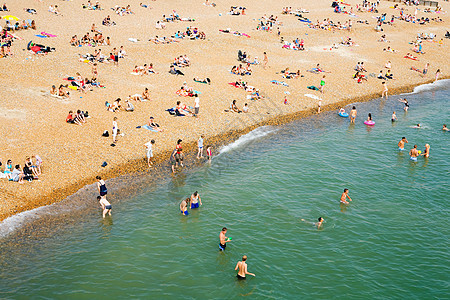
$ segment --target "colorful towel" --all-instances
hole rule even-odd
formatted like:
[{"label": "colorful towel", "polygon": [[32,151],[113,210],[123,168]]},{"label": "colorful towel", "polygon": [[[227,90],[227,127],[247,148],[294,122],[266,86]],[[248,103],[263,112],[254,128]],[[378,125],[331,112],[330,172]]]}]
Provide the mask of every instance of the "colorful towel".
[{"label": "colorful towel", "polygon": [[136,127],[137,129],[142,128],[149,130],[153,132],[157,132],[159,131],[153,128],[148,125],[141,125],[143,126],[138,126]]},{"label": "colorful towel", "polygon": [[307,88],[309,89],[318,91],[320,89],[314,86],[308,86]]},{"label": "colorful towel", "polygon": [[289,85],[285,82],[276,80],[272,80],[271,83],[279,85],[282,85],[288,87]]}]

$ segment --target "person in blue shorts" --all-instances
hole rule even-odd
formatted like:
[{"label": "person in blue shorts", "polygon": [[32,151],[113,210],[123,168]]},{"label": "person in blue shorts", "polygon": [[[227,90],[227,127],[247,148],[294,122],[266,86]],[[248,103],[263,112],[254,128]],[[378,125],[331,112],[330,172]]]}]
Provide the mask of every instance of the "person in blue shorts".
[{"label": "person in blue shorts", "polygon": [[402,138],[398,143],[399,150],[402,151],[406,149],[404,149],[405,143],[408,143],[408,139],[407,141],[406,137],[402,137]]},{"label": "person in blue shorts", "polygon": [[185,198],[187,199],[182,200],[180,204],[180,210],[182,214],[187,216],[188,214],[189,216],[188,207],[190,200],[190,198]]},{"label": "person in blue shorts", "polygon": [[200,208],[198,207],[202,205],[201,199],[197,191],[196,191],[191,195],[190,200],[190,207],[191,209]]}]

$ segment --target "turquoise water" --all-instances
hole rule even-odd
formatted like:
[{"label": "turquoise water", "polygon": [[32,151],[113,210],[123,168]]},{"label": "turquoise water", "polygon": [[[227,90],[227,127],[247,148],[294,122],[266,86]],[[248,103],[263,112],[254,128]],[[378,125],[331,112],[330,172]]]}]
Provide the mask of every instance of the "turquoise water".
[{"label": "turquoise water", "polygon": [[[444,88],[407,95],[412,108],[405,114],[396,97],[383,101],[356,104],[359,115],[355,126],[333,113],[323,114],[278,127],[263,127],[245,136],[225,149],[208,164],[168,179],[129,199],[112,195],[113,215],[104,221],[93,199],[89,212],[73,222],[50,229],[51,233],[36,237],[32,232],[19,238],[9,237],[0,247],[0,298],[53,298],[76,299],[108,298],[201,299],[229,299],[245,297],[252,299],[300,299],[305,298],[380,299],[403,298],[416,299],[449,298],[449,231],[447,225],[449,213],[449,133],[440,131],[444,122],[450,125],[449,108],[450,90],[448,84]],[[409,140],[408,150],[416,143],[423,151],[425,143],[431,144],[431,158],[421,157],[417,163],[411,162],[407,153],[397,152],[397,143],[403,135]],[[186,217],[179,215],[179,201],[197,189],[204,205]],[[244,253],[248,256],[248,270],[257,275],[243,282],[236,281],[234,267]],[[218,236],[223,225],[229,228],[227,235],[233,238],[224,253],[218,251]],[[343,188],[349,188],[353,202],[345,209],[338,204]],[[362,123],[369,111],[377,124],[371,129]],[[320,216],[325,218],[324,229],[318,230],[311,224]],[[393,110],[397,111],[398,122],[391,124],[390,117]],[[424,129],[411,128],[420,122]]]}]

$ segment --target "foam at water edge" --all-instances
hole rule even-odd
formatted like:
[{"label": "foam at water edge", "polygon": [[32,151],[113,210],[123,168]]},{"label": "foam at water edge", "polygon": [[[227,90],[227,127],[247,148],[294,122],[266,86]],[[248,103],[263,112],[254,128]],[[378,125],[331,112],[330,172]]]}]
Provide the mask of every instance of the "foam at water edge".
[{"label": "foam at water edge", "polygon": [[450,83],[450,79],[442,79],[444,80],[439,80],[436,82],[420,85],[414,88],[413,92],[409,93],[404,93],[399,95],[407,95],[416,94],[422,92],[439,88],[444,86]]},{"label": "foam at water edge", "polygon": [[278,130],[270,126],[263,126],[257,128],[250,132],[240,137],[239,139],[232,143],[221,148],[218,155],[225,153],[244,145],[254,140],[265,136]]},{"label": "foam at water edge", "polygon": [[7,218],[0,223],[0,239],[6,237],[20,227],[25,223],[40,217],[45,213],[49,211],[49,208],[53,205],[46,205],[48,206],[39,207],[31,210],[25,211]]}]

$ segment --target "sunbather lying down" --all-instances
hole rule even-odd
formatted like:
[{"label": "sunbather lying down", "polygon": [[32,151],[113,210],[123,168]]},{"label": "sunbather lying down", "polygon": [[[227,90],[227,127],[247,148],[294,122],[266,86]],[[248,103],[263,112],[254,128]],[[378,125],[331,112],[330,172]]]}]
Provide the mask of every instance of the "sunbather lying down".
[{"label": "sunbather lying down", "polygon": [[211,84],[211,80],[208,78],[201,79],[198,77],[194,77],[193,79],[195,82],[207,84]]}]

